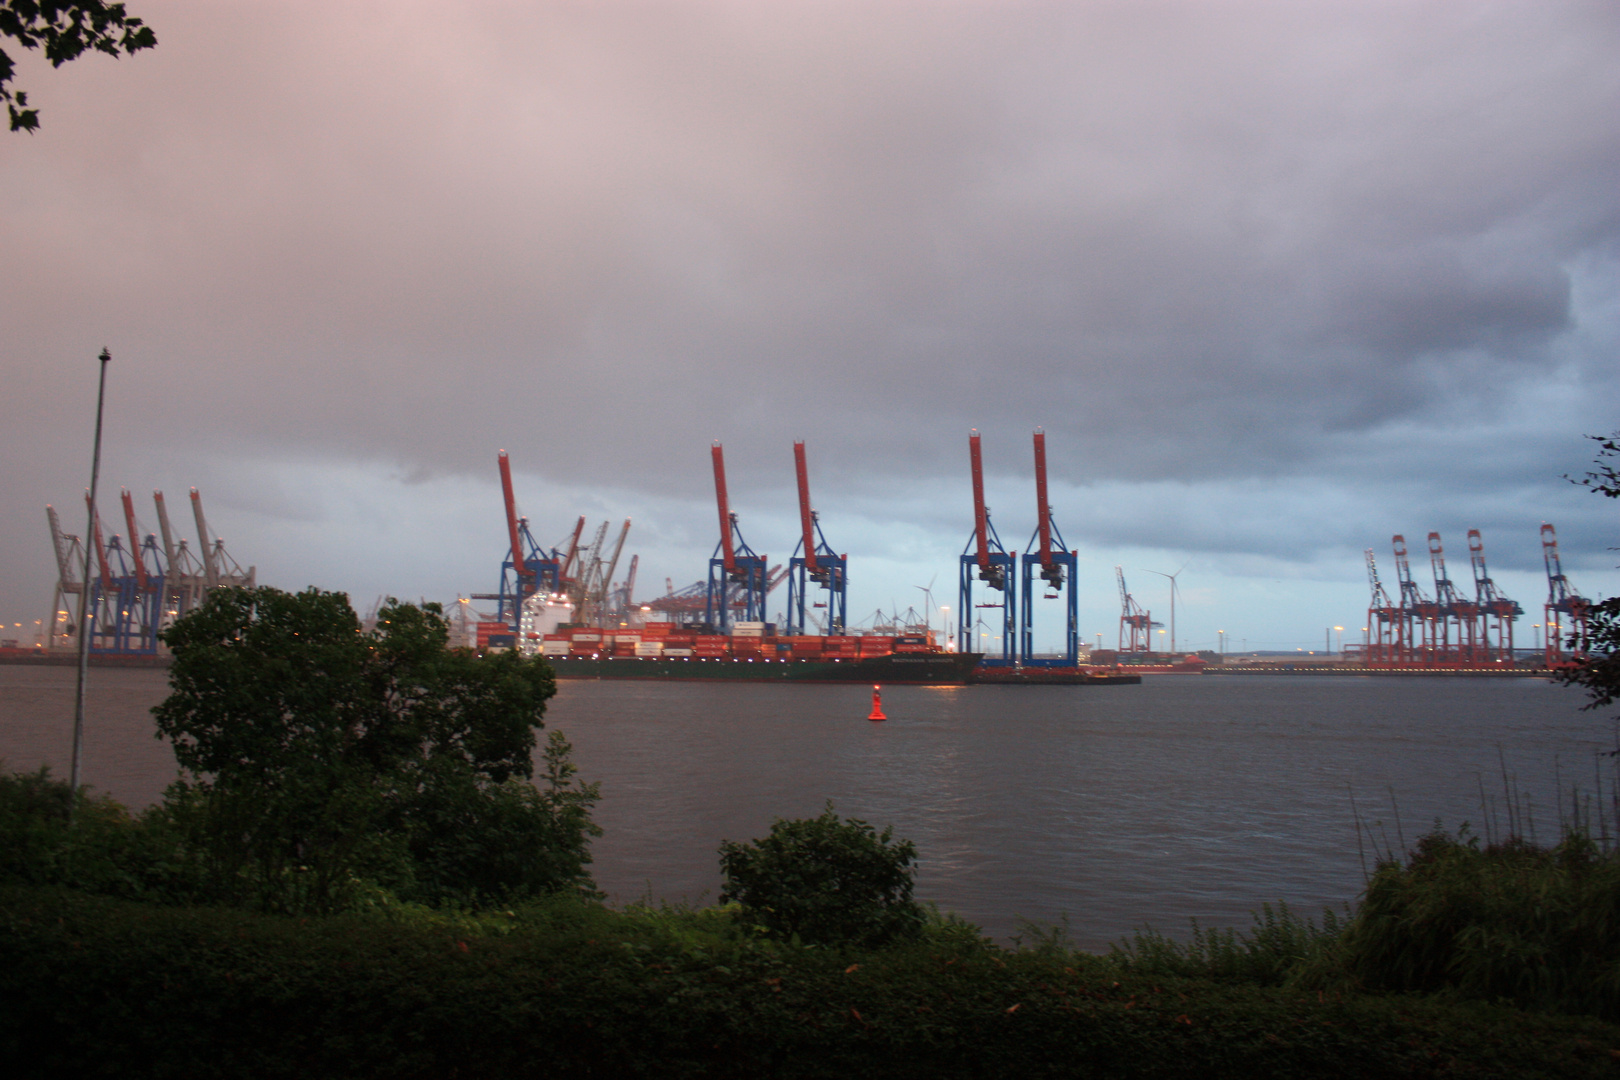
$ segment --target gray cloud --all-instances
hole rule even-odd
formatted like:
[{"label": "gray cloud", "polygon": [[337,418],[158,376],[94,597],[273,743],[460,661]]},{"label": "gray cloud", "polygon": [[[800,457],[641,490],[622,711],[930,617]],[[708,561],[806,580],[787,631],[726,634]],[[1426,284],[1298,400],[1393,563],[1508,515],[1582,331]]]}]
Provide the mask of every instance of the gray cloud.
[{"label": "gray cloud", "polygon": [[[46,128],[0,147],[3,444],[17,468],[0,485],[8,516],[5,605],[29,604],[49,566],[38,507],[80,491],[95,350],[115,349],[112,482],[207,483],[278,521],[296,522],[338,496],[296,489],[297,461],[368,470],[379,485],[487,484],[495,447],[557,492],[695,501],[691,520],[705,523],[708,441],[724,438],[740,499],[782,500],[791,438],[810,439],[820,491],[867,507],[874,544],[915,490],[940,494],[918,513],[958,546],[967,427],[985,429],[994,470],[1016,488],[1035,424],[1051,432],[1054,472],[1098,505],[1068,528],[1098,550],[1131,545],[1286,560],[1350,550],[1437,506],[1486,507],[1497,521],[1565,514],[1574,537],[1601,550],[1600,513],[1558,486],[1586,457],[1579,433],[1613,429],[1620,324],[1620,34],[1605,3],[1442,5],[1345,4],[565,5],[360,9],[326,5],[207,8],[151,3],[141,9],[162,43],[138,58],[23,71]],[[1313,517],[1330,524],[1277,536],[1276,515]]]}]

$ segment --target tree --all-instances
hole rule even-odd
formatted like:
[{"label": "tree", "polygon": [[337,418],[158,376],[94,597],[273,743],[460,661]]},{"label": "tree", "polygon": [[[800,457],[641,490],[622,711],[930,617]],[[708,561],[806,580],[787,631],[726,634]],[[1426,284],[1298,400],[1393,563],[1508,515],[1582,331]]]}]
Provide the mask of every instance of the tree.
[{"label": "tree", "polygon": [[[1605,707],[1620,699],[1620,596],[1592,604],[1588,609],[1585,633],[1569,643],[1581,659],[1561,676],[1562,682],[1584,686],[1591,700],[1585,708],[1593,709]],[[1606,498],[1620,498],[1620,430],[1607,436],[1587,436],[1600,445],[1594,462],[1596,468],[1574,482]]]},{"label": "tree", "polygon": [[447,648],[448,628],[438,605],[385,604],[371,633],[364,632],[345,595],[312,589],[296,594],[261,588],[219,590],[163,634],[174,655],[170,696],[154,710],[159,734],[171,740],[183,774],[166,794],[165,807],[209,887],[220,899],[276,910],[329,911],[345,905],[360,882],[369,880],[415,900],[479,904],[566,888],[589,888],[589,807],[598,799],[596,786],[575,784],[566,741],[554,733],[544,753],[544,791],[533,787],[535,736],[556,683],[546,662],[509,653],[485,657]]},{"label": "tree", "polygon": [[912,899],[915,847],[910,841],[892,841],[892,826],[879,833],[870,825],[857,819],[840,820],[829,801],[821,816],[796,820],[776,819],[766,837],[746,844],[724,841],[720,849],[723,884],[721,902],[740,902],[744,914],[777,938],[807,943],[875,946],[916,934],[923,924],[923,909]]},{"label": "tree", "polygon": [[[124,3],[105,3],[100,0],[0,0],[0,36],[11,38],[27,49],[41,48],[53,67],[59,67],[91,50],[117,57],[121,50],[126,56],[156,46],[155,34],[141,19],[128,16]],[[4,50],[0,50],[0,101],[7,102],[11,131],[38,129],[38,111],[27,107],[27,93],[9,88],[14,75],[14,61]]]}]

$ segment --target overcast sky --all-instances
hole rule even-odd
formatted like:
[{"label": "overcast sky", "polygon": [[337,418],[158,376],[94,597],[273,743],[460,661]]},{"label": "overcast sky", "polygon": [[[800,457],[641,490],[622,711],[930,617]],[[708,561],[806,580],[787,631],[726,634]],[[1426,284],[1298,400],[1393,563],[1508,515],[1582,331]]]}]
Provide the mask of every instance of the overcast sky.
[{"label": "overcast sky", "polygon": [[130,0],[160,45],[133,58],[87,57],[55,71],[24,55],[16,83],[42,111],[39,133],[0,135],[0,616],[29,630],[48,611],[55,574],[43,507],[55,503],[82,533],[98,350],[111,348],[101,511],[113,519],[121,485],[136,493],[142,532],[156,528],[149,493],[201,489],[213,531],[268,584],[443,600],[495,588],[504,535],[495,453],[511,452],[520,504],[542,541],[559,541],[577,520],[631,519],[640,599],[701,578],[717,537],[708,447],[724,441],[734,505],[751,546],[784,563],[796,538],[791,441],[807,440],[813,492],[830,542],[851,558],[851,612],[955,601],[956,561],[972,524],[966,433],[983,431],[993,519],[1007,544],[1025,545],[1035,522],[1030,432],[1046,428],[1057,525],[1081,558],[1082,631],[1116,636],[1115,564],[1156,619],[1168,615],[1167,573],[1181,568],[1180,645],[1321,648],[1325,626],[1358,638],[1367,605],[1364,547],[1391,580],[1390,534],[1443,533],[1454,579],[1467,579],[1466,529],[1481,528],[1495,579],[1539,621],[1546,588],[1537,529],[1555,522],[1571,579],[1589,597],[1619,592],[1617,509],[1560,479],[1590,466],[1589,434],[1620,428],[1620,18],[1612,2],[1194,3],[175,4]]}]

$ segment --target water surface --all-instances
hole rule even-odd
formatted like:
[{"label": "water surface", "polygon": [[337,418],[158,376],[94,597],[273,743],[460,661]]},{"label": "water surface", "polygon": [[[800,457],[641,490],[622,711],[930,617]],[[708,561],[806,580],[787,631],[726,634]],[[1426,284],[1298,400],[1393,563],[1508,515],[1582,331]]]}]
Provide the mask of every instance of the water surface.
[{"label": "water surface", "polygon": [[[1145,923],[1180,933],[1192,916],[1207,925],[1247,925],[1249,911],[1277,899],[1313,911],[1353,900],[1364,882],[1354,806],[1376,843],[1407,844],[1434,821],[1505,824],[1503,762],[1543,838],[1556,831],[1555,791],[1574,782],[1591,791],[1597,751],[1614,747],[1614,731],[1599,715],[1580,711],[1582,693],[1538,680],[1148,676],[1140,687],[886,687],[887,723],[869,723],[870,689],[855,686],[564,681],[546,719],[571,739],[582,776],[603,786],[595,818],[607,831],[594,845],[596,881],[617,902],[650,896],[705,904],[718,898],[718,843],[762,836],[774,818],[814,815],[827,803],[915,841],[921,855],[917,893],[1005,938],[1023,917],[1047,923],[1066,915],[1077,940],[1097,948]],[[167,689],[163,672],[92,670],[85,781],[135,807],[158,799],[175,766],[146,713]],[[4,667],[0,669],[0,755],[16,769],[50,763],[65,775],[70,746],[73,671],[60,668]]]}]

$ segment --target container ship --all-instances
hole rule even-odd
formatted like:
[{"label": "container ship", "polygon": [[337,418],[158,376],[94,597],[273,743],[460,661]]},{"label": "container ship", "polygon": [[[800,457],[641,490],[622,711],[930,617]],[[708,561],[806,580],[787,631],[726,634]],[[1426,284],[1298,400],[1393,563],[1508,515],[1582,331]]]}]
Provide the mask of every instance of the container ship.
[{"label": "container ship", "polygon": [[700,633],[673,623],[648,622],[632,628],[559,628],[549,633],[530,630],[521,636],[499,633],[494,625],[479,644],[483,649],[516,648],[525,653],[544,655],[560,679],[624,679],[966,685],[982,655],[947,651],[928,635],[778,635],[771,623],[736,623],[729,634]]}]

